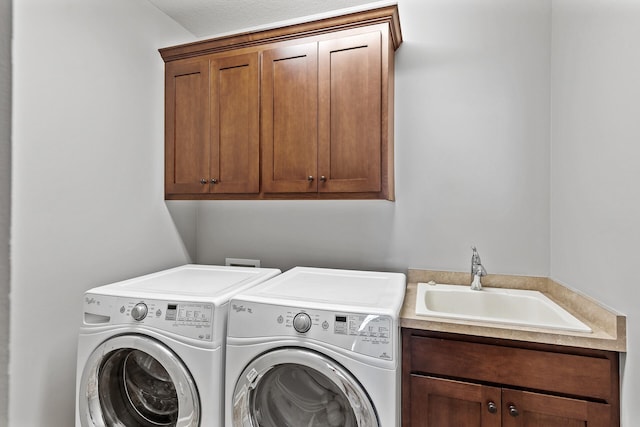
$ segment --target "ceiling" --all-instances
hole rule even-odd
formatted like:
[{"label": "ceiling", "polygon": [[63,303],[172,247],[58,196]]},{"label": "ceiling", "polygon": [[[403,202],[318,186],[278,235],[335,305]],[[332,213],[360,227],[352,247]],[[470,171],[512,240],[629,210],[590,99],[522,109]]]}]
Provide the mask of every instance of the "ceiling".
[{"label": "ceiling", "polygon": [[324,13],[335,10],[357,6],[368,3],[379,3],[371,0],[147,0],[197,37],[203,37],[232,32],[312,15]]}]

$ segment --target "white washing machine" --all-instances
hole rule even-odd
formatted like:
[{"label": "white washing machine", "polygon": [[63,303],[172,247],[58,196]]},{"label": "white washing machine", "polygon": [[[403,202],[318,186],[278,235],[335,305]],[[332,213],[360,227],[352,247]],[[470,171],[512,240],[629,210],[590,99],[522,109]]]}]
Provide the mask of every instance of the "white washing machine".
[{"label": "white washing machine", "polygon": [[399,314],[405,293],[406,279],[403,274],[297,267],[233,297],[230,304],[227,338],[226,406],[225,427],[395,427],[400,425],[400,349]]},{"label": "white washing machine", "polygon": [[229,297],[281,273],[276,269],[245,268],[196,265],[187,265],[92,289],[84,294],[82,322],[78,342],[76,382],[76,427],[112,426],[129,427],[169,426],[174,427],[219,427],[223,425],[224,361],[224,347]]}]

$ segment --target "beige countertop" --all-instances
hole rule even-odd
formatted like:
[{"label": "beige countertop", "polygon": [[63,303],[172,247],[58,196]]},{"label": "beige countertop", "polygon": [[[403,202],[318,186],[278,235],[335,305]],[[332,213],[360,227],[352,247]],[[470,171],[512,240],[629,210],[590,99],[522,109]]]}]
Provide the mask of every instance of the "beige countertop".
[{"label": "beige countertop", "polygon": [[483,287],[492,287],[537,290],[544,294],[592,329],[592,333],[566,331],[560,330],[509,325],[421,316],[415,314],[415,304],[417,283],[433,281],[444,284],[453,284],[469,286],[470,273],[463,273],[409,269],[408,273],[406,294],[400,316],[400,327],[452,333],[569,346],[622,352],[626,352],[626,317],[604,306],[593,299],[547,278],[541,277],[498,275],[488,275],[482,278]]}]

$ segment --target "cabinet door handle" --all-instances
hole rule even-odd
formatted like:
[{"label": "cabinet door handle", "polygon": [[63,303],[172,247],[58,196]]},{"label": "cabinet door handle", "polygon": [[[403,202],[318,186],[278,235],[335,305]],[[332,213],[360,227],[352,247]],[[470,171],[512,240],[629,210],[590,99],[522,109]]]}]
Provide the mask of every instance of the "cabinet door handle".
[{"label": "cabinet door handle", "polygon": [[217,184],[218,182],[219,181],[215,178],[212,178],[211,181],[212,184]]},{"label": "cabinet door handle", "polygon": [[487,404],[487,408],[489,413],[494,414],[497,412],[497,406],[494,401],[489,401]]},{"label": "cabinet door handle", "polygon": [[208,182],[207,179],[203,178],[200,180],[201,185],[202,184],[206,184]]},{"label": "cabinet door handle", "polygon": [[320,181],[325,182],[327,181],[327,178],[325,176],[321,176],[320,179]]},{"label": "cabinet door handle", "polygon": [[515,417],[519,416],[519,412],[517,408],[514,404],[509,404],[508,406],[509,414],[510,416]]},{"label": "cabinet door handle", "polygon": [[310,183],[311,182],[314,180],[314,177],[310,175],[310,176],[307,177],[307,179]]}]

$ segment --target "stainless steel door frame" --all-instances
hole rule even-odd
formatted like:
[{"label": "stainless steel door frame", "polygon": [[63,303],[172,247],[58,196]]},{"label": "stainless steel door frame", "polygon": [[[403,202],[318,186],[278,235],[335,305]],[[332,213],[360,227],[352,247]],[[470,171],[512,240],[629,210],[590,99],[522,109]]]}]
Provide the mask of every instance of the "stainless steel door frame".
[{"label": "stainless steel door frame", "polygon": [[[198,427],[200,422],[200,404],[196,385],[188,370],[180,359],[167,347],[155,339],[140,334],[117,335],[106,340],[91,353],[84,367],[78,396],[80,421],[83,427],[107,427],[106,418],[100,395],[100,372],[106,360],[118,350],[137,350],[145,353],[154,358],[167,372],[176,389],[178,402],[178,416],[174,427]],[[108,424],[117,426],[128,427],[116,421]]]},{"label": "stainless steel door frame", "polygon": [[257,357],[247,365],[241,375],[237,380],[232,397],[233,406],[232,410],[233,427],[258,427],[254,413],[254,405],[257,398],[253,395],[263,378],[279,366],[288,365],[297,365],[314,370],[321,375],[343,393],[351,407],[357,427],[379,427],[378,417],[369,397],[355,377],[336,361],[316,351],[294,347],[287,347],[269,351]]}]

